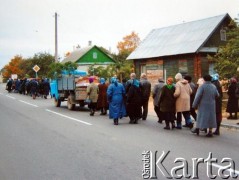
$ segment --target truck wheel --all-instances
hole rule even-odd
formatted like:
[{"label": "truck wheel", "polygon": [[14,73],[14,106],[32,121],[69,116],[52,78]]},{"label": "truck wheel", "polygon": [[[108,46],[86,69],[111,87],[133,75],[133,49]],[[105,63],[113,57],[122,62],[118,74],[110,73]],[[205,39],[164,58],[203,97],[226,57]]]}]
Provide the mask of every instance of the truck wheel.
[{"label": "truck wheel", "polygon": [[60,107],[61,105],[61,100],[59,99],[54,98],[54,103],[56,107]]},{"label": "truck wheel", "polygon": [[75,106],[75,104],[72,104],[70,96],[69,95],[67,102],[67,106],[69,110],[74,110]]}]

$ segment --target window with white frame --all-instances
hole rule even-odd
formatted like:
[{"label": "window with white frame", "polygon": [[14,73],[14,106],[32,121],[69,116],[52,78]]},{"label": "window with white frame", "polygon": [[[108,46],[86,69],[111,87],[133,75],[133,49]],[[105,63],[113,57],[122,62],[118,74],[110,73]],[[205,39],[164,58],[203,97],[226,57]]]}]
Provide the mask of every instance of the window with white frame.
[{"label": "window with white frame", "polygon": [[97,53],[95,52],[93,52],[93,59],[97,59]]}]

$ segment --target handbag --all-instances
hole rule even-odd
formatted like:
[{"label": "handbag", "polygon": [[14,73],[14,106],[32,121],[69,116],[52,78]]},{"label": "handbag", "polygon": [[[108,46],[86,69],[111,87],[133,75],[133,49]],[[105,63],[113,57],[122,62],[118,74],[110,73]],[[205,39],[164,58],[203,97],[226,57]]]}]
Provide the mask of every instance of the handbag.
[{"label": "handbag", "polygon": [[88,104],[88,106],[91,102],[91,100],[87,98],[87,100],[86,98],[84,102],[86,103],[84,104]]}]

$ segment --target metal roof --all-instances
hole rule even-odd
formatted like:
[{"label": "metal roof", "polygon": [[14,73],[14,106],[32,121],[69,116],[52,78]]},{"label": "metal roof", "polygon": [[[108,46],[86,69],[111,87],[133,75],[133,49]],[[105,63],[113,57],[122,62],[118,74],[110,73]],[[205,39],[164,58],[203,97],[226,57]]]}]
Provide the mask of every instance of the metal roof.
[{"label": "metal roof", "polygon": [[201,50],[200,49],[208,39],[214,31],[227,16],[230,17],[227,13],[223,15],[221,15],[205,19],[194,21],[176,25],[171,26],[157,29],[153,29],[135,50],[129,55],[127,59],[138,59],[158,57],[173,55],[185,54],[190,53],[194,53]]},{"label": "metal roof", "polygon": [[72,53],[61,62],[62,63],[71,62],[75,62],[88,52],[88,51],[94,47],[95,46],[87,46],[87,47],[75,50],[76,51],[70,52]]}]

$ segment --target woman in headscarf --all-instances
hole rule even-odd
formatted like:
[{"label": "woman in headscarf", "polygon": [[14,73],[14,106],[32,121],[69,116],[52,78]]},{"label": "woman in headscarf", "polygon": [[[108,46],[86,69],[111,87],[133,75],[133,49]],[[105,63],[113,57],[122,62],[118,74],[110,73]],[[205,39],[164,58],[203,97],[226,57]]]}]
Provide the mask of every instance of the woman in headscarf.
[{"label": "woman in headscarf", "polygon": [[167,84],[164,86],[163,87],[161,91],[161,95],[159,101],[160,110],[163,114],[163,116],[165,120],[166,125],[164,128],[164,129],[168,130],[170,129],[170,125],[171,123],[172,129],[175,128],[175,123],[174,123],[176,107],[175,109],[175,100],[176,100],[174,96],[175,88],[173,85],[173,78],[171,77],[170,76],[167,80]]},{"label": "woman in headscarf", "polygon": [[89,83],[90,83],[87,87],[87,93],[89,97],[90,102],[89,106],[90,110],[90,115],[93,116],[94,116],[94,115],[96,108],[98,97],[98,93],[99,91],[98,87],[94,82],[94,78],[92,77],[89,78]]},{"label": "woman in headscarf", "polygon": [[129,88],[127,95],[127,112],[130,119],[130,124],[137,124],[139,119],[141,118],[142,114],[141,106],[142,104],[142,93],[140,87],[139,81],[137,79],[133,79],[132,82],[131,86]]},{"label": "woman in headscarf", "polygon": [[125,95],[125,90],[124,86],[120,83],[119,83],[115,77],[112,77],[111,79],[111,83],[108,88],[107,91],[107,97],[109,104],[109,118],[114,120],[114,125],[118,125],[118,122],[119,118],[123,118],[126,114],[126,112],[123,99]]},{"label": "woman in headscarf", "polygon": [[[237,86],[237,80],[235,78],[231,78],[230,80],[230,84],[228,88],[228,92],[227,93],[229,97],[228,100],[226,111],[227,112],[229,113],[229,117],[226,118],[229,119],[237,119],[238,105],[238,98],[237,98],[235,93]],[[232,115],[234,112],[234,116]]]},{"label": "woman in headscarf", "polygon": [[107,92],[108,84],[105,83],[105,79],[104,78],[100,78],[100,84],[98,86],[99,90],[99,94],[97,104],[97,109],[98,107],[101,111],[101,114],[99,115],[106,115],[107,113],[108,106],[107,97]]}]

